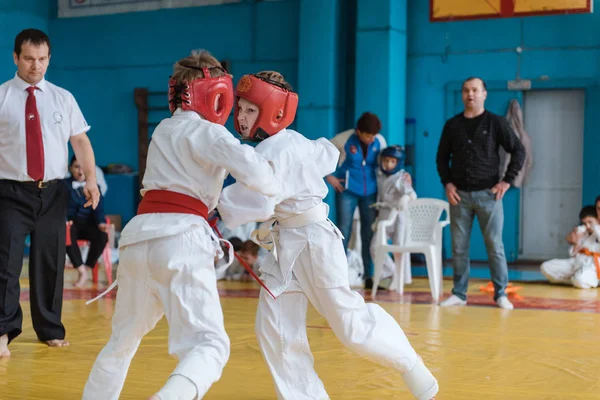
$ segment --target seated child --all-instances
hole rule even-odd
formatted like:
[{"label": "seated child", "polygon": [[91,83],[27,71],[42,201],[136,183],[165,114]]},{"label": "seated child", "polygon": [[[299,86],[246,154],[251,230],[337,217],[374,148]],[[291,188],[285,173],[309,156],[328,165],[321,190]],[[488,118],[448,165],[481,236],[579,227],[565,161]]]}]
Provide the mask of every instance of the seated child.
[{"label": "seated child", "polygon": [[[409,180],[405,178],[406,173],[403,168],[405,155],[403,147],[398,145],[391,145],[380,152],[380,169],[377,180],[378,189],[377,202],[374,206],[378,208],[378,215],[372,229],[377,232],[377,226],[380,221],[387,220],[394,209],[398,210],[397,221],[386,229],[386,236],[389,243],[390,239],[393,244],[403,244],[406,239],[405,209],[410,201],[418,197]],[[391,289],[396,287],[400,277],[395,274],[396,264],[388,253],[385,259],[381,276],[383,280],[392,278]],[[404,283],[412,283],[410,254],[405,252],[400,262],[404,263]],[[376,260],[376,235],[374,235],[371,245],[372,260]],[[397,261],[399,255],[394,255]]]},{"label": "seated child", "polygon": [[[263,255],[260,246],[250,240],[243,242],[240,241],[239,249],[234,247],[234,249],[243,261],[251,267],[257,275]],[[247,282],[253,281],[253,279],[236,258],[231,265],[226,271],[225,279],[229,281],[233,280]]]},{"label": "seated child", "polygon": [[600,227],[595,206],[584,206],[580,212],[579,217],[582,224],[577,229],[578,236],[577,243],[571,246],[569,252],[571,257],[567,259],[555,259],[544,262],[541,266],[541,271],[548,280],[552,283],[572,284],[575,287],[583,289],[597,288],[600,274]]},{"label": "seated child", "polygon": [[[95,209],[85,206],[87,200],[84,191],[86,177],[80,164],[75,155],[72,156],[69,167],[70,177],[64,180],[69,195],[68,199],[67,220],[71,222],[68,233],[70,237],[71,244],[66,247],[66,252],[72,265],[78,271],[79,276],[74,286],[81,288],[85,286],[88,278],[88,270],[94,269],[108,241],[108,227],[104,211],[104,197],[101,193],[98,205]],[[89,242],[89,250],[85,259],[77,242],[79,240],[85,240]]]}]

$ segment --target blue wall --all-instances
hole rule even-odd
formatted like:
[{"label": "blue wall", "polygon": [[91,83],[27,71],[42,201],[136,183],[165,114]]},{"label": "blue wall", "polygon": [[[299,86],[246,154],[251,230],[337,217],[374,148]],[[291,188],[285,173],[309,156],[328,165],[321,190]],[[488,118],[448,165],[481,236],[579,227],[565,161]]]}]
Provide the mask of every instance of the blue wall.
[{"label": "blue wall", "polygon": [[12,55],[14,47],[14,40],[16,35],[25,28],[36,28],[48,32],[48,28],[50,13],[50,2],[47,0],[30,0],[26,1],[18,0],[2,0],[0,3],[0,83],[13,78],[16,71]]},{"label": "blue wall", "polygon": [[[505,115],[510,98],[522,98],[522,93],[506,91],[506,81],[514,79],[519,71],[521,78],[533,80],[533,88],[561,88],[584,87],[586,91],[584,162],[584,203],[590,203],[600,191],[600,183],[596,177],[600,169],[600,161],[594,157],[600,145],[598,130],[600,123],[600,93],[598,86],[600,75],[600,36],[597,28],[600,24],[600,14],[537,17],[439,23],[429,23],[428,1],[410,0],[408,12],[408,48],[407,117],[416,119],[416,189],[420,197],[442,197],[444,193],[436,171],[435,156],[444,120],[461,111],[460,82],[469,75],[479,75],[488,82],[490,89],[486,106],[490,111]],[[510,261],[518,256],[520,195],[518,189],[512,189],[505,198],[505,248]],[[476,259],[488,259],[479,230],[475,227],[470,254]],[[451,256],[448,230],[445,242],[446,255]],[[515,49],[520,45],[524,50],[520,58]],[[544,75],[550,79],[544,81],[538,79]],[[596,10],[600,5],[600,1],[595,0]]]},{"label": "blue wall", "polygon": [[[189,55],[191,50],[203,48],[212,52],[219,60],[231,60],[231,72],[236,80],[243,74],[264,69],[274,69],[282,72],[294,87],[297,81],[298,27],[298,1],[288,0],[283,2],[245,3],[218,6],[196,7],[78,18],[53,18],[49,25],[52,40],[57,43],[48,78],[71,91],[77,99],[92,129],[89,134],[96,152],[98,164],[125,163],[137,168],[137,113],[133,98],[134,87],[146,87],[153,91],[165,91],[174,61]],[[156,120],[168,114],[153,115]],[[227,128],[233,129],[231,117]]]}]

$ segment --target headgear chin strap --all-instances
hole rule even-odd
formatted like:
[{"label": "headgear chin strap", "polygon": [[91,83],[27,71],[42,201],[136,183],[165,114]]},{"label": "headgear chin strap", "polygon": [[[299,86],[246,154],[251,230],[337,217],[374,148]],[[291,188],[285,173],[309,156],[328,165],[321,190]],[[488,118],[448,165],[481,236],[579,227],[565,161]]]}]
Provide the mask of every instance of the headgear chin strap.
[{"label": "headgear chin strap", "polygon": [[[387,147],[380,152],[380,169],[385,175],[389,176],[394,174],[401,170],[404,166],[404,161],[405,157],[404,148],[399,145],[392,145]],[[397,163],[395,167],[391,170],[385,170],[383,167],[383,157],[391,157],[396,159]]]},{"label": "headgear chin strap", "polygon": [[230,115],[233,105],[233,84],[231,76],[227,74],[219,77],[211,77],[209,68],[201,68],[189,66],[183,66],[187,68],[202,70],[205,77],[193,79],[193,81],[179,84],[173,79],[169,79],[169,108],[172,114],[181,102],[179,106],[186,111],[195,111],[211,122],[224,125]]},{"label": "headgear chin strap", "polygon": [[257,105],[259,111],[259,115],[254,125],[251,129],[247,139],[260,141],[268,138],[286,128],[292,123],[295,117],[298,104],[298,95],[278,82],[264,78],[260,78],[255,75],[244,75],[238,83],[235,92],[235,98],[236,106],[234,112],[234,125],[237,132],[241,134],[241,131],[238,119],[239,109],[237,105],[239,98],[243,98]]}]

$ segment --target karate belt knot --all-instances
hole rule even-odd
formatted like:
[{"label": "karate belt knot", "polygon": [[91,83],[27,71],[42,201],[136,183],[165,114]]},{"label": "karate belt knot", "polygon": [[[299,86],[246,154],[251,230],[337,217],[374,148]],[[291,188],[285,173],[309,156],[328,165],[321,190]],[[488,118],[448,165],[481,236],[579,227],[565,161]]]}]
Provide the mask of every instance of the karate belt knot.
[{"label": "karate belt knot", "polygon": [[594,262],[596,269],[597,277],[600,281],[600,253],[596,252],[593,252],[586,248],[583,248],[578,251],[581,254],[588,256],[593,257]]},{"label": "karate belt knot", "polygon": [[278,237],[279,228],[290,229],[300,228],[311,224],[328,220],[329,206],[323,202],[302,213],[285,218],[276,216],[262,223],[259,227],[251,233],[251,240],[258,245],[272,253],[275,259],[278,260],[276,244]]}]

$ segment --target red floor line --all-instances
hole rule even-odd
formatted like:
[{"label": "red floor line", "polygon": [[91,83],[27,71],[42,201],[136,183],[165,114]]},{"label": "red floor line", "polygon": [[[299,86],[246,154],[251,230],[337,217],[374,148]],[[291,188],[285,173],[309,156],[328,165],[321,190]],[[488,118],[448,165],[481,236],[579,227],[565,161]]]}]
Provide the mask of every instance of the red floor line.
[{"label": "red floor line", "polygon": [[[527,297],[517,300],[512,300],[516,308],[525,309],[568,311],[596,313],[600,313],[600,301],[592,300],[560,299],[536,297]],[[386,303],[432,304],[433,302],[429,291],[411,291],[400,295],[395,292],[379,292],[377,298],[377,302]],[[88,289],[65,289],[63,300],[87,300],[96,296],[102,292],[105,288],[92,288]],[[219,289],[220,297],[227,298],[257,298],[259,293],[259,289],[253,288],[248,288],[244,289]],[[496,306],[491,295],[485,294],[470,294],[468,300],[470,306],[485,306],[494,307]],[[29,301],[29,289],[21,290],[20,300],[24,301]],[[117,290],[113,290],[104,297],[106,299],[115,299]],[[365,291],[359,290],[358,292],[365,296]],[[371,301],[370,296],[368,296],[366,301]]]}]

